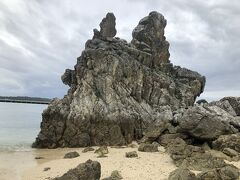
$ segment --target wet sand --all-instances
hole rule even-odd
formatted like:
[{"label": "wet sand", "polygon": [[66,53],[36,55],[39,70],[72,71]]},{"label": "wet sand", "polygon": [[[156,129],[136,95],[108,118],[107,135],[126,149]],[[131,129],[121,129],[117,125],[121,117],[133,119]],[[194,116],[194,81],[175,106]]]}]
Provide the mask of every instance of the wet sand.
[{"label": "wet sand", "polygon": [[[50,161],[59,159],[63,157],[65,153],[71,151],[68,149],[57,149],[51,150],[45,149],[41,149],[37,150],[33,149],[32,150],[16,151],[0,151],[0,180],[11,180],[9,179],[16,180],[22,180],[22,176],[24,172],[28,169],[39,166],[40,165]],[[35,159],[35,157],[46,157],[43,159]],[[28,180],[30,180],[33,178],[28,178]]]}]

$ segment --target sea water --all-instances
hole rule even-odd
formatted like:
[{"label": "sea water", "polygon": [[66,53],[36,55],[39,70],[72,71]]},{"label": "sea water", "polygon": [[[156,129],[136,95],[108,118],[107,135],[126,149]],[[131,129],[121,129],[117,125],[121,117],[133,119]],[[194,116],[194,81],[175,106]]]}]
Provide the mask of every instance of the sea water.
[{"label": "sea water", "polygon": [[47,108],[47,105],[32,104],[12,103],[8,103],[0,102],[0,151],[26,151],[31,150],[31,145],[34,141],[37,135],[40,130],[41,115],[44,109]]}]

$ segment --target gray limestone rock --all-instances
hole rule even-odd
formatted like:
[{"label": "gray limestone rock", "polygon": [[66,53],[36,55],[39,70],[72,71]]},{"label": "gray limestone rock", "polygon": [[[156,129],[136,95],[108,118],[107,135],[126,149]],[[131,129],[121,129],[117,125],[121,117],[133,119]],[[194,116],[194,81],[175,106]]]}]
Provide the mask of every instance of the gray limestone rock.
[{"label": "gray limestone rock", "polygon": [[125,157],[129,158],[133,158],[138,157],[138,155],[136,151],[130,151],[132,152],[127,152],[125,153]]},{"label": "gray limestone rock", "polygon": [[239,174],[239,169],[231,165],[227,165],[223,167],[205,171],[198,174],[197,176],[197,180],[238,180],[239,178],[240,172]]},{"label": "gray limestone rock", "polygon": [[238,152],[239,154],[240,152],[240,133],[236,133],[238,134],[225,135],[221,135],[219,138],[212,142],[212,147],[217,150],[223,151],[226,148],[230,148]]},{"label": "gray limestone rock", "polygon": [[65,72],[61,77],[62,82],[66,85],[71,86],[74,82],[75,80],[76,82],[74,71],[69,69],[66,69]]},{"label": "gray limestone rock", "polygon": [[230,148],[224,148],[222,152],[227,155],[231,157],[237,156],[240,154],[238,152]]},{"label": "gray limestone rock", "polygon": [[213,140],[217,139],[220,135],[237,133],[239,131],[238,130],[234,124],[237,120],[227,112],[217,106],[210,106],[206,104],[205,106],[198,105],[191,107],[189,107],[177,121],[179,125],[178,133],[179,132],[183,132],[197,139],[202,140]]},{"label": "gray limestone rock", "polygon": [[113,172],[112,170],[111,176],[110,176],[106,178],[101,179],[103,180],[118,180],[123,179],[123,178],[119,171],[115,170]]},{"label": "gray limestone rock", "polygon": [[181,168],[181,167],[171,172],[168,178],[168,180],[197,180],[195,174],[188,169],[186,168]]},{"label": "gray limestone rock", "polygon": [[149,144],[143,143],[139,145],[138,150],[138,151],[147,152],[158,152],[158,145],[156,144]]},{"label": "gray limestone rock", "polygon": [[159,136],[158,140],[159,144],[165,147],[173,140],[177,138],[186,139],[188,138],[188,136],[183,134],[177,133],[175,134],[164,134],[160,136]]},{"label": "gray limestone rock", "polygon": [[214,105],[218,106],[231,114],[231,115],[236,116],[240,116],[240,97],[225,97],[220,100],[218,101],[211,102],[212,105]]},{"label": "gray limestone rock", "polygon": [[203,148],[196,146],[186,144],[186,142],[180,138],[177,138],[173,140],[167,145],[167,151],[170,155],[177,167],[187,167],[191,170],[199,170],[197,171],[208,170],[214,168],[220,168],[225,166],[226,164],[223,159],[218,158],[207,152],[205,152]]},{"label": "gray limestone rock", "polygon": [[[172,112],[182,108],[186,108],[193,105],[197,96],[201,94],[205,85],[205,77],[196,72],[178,67],[174,67],[169,61],[168,44],[165,39],[163,31],[166,25],[166,21],[163,16],[156,12],[151,12],[147,17],[140,21],[133,34],[133,41],[129,43],[122,39],[113,37],[116,33],[115,28],[115,17],[110,12],[102,22],[100,33],[96,29],[93,39],[87,41],[85,45],[85,49],[77,60],[74,70],[67,70],[62,77],[63,82],[71,87],[63,99],[54,99],[44,111],[42,115],[41,129],[33,146],[39,148],[76,147],[85,147],[97,145],[119,146],[129,144],[134,140],[138,140],[142,138],[150,125],[154,125],[159,126],[163,121],[170,122],[174,118]],[[151,50],[149,51],[137,45],[136,40],[142,44],[146,44]],[[167,131],[175,132],[175,128],[168,123]]]},{"label": "gray limestone rock", "polygon": [[99,147],[98,149],[96,149],[94,153],[100,154],[98,153],[108,154],[109,152],[107,146],[103,146]]},{"label": "gray limestone rock", "polygon": [[95,149],[91,147],[87,147],[83,149],[82,152],[85,153],[90,151],[94,151]]},{"label": "gray limestone rock", "polygon": [[100,35],[103,37],[110,37],[110,38],[115,36],[117,31],[116,32],[115,25],[116,25],[115,21],[116,19],[113,13],[107,13],[106,17],[104,18],[100,24]]},{"label": "gray limestone rock", "polygon": [[54,178],[54,180],[100,180],[101,174],[101,167],[100,163],[96,161],[89,160],[84,163],[79,164],[76,168],[70,170],[66,173],[60,177]]},{"label": "gray limestone rock", "polygon": [[64,155],[64,159],[70,159],[75,158],[80,156],[78,152],[77,153],[76,151],[67,153]]},{"label": "gray limestone rock", "polygon": [[109,153],[107,146],[102,146],[100,147],[97,149],[96,149],[94,153],[98,154],[98,156],[96,157],[100,158],[108,157],[105,155]]},{"label": "gray limestone rock", "polygon": [[152,58],[152,65],[157,66],[161,65],[161,63],[167,63],[171,62],[169,60],[170,54],[168,48],[169,50],[169,44],[164,35],[164,29],[166,26],[167,22],[163,15],[157,12],[153,11],[154,12],[150,12],[148,16],[141,19],[139,23],[132,33],[133,37],[132,44],[133,44],[139,49],[146,52],[146,53],[150,53],[153,55]]}]

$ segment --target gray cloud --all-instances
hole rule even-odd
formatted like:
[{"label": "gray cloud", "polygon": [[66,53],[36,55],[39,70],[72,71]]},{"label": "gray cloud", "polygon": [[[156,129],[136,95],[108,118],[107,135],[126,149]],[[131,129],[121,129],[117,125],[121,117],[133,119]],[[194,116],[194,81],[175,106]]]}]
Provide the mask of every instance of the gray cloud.
[{"label": "gray cloud", "polygon": [[114,1],[108,0],[94,1],[64,0],[60,1],[56,0],[34,0],[30,1],[26,0],[1,0],[0,7],[0,95],[22,95],[52,97],[56,96],[61,97],[66,93],[67,87],[62,84],[60,77],[66,68],[73,68],[76,62],[76,58],[80,55],[84,47],[86,40],[92,37],[92,28],[98,28],[99,23],[107,12],[114,12],[117,19],[117,36],[131,41],[131,31],[137,24],[140,19],[147,15],[150,11],[155,10],[161,12],[169,22],[166,28],[166,36],[170,44],[171,61],[176,65],[180,65],[197,71],[207,77],[207,84],[204,92],[201,98],[216,99],[229,95],[240,96],[240,59],[240,44],[239,33],[240,1],[236,0],[229,1],[225,0],[218,0],[202,1],[194,0],[190,1],[184,0],[168,0],[170,1],[156,0],[149,1],[141,0],[132,0]]}]

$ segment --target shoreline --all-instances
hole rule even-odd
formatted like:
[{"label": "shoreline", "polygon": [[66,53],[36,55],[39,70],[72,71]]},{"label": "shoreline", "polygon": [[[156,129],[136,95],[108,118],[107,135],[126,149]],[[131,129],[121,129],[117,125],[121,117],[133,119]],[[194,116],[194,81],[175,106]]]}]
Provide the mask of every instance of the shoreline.
[{"label": "shoreline", "polygon": [[[101,178],[109,177],[112,171],[117,170],[120,172],[124,179],[133,180],[137,179],[140,180],[153,180],[157,179],[162,180],[167,180],[170,173],[177,168],[170,157],[163,148],[159,147],[159,152],[141,152],[137,150],[137,147],[133,148],[129,147],[120,148],[112,147],[108,147],[109,152],[105,158],[98,158],[94,151],[90,151],[85,153],[81,151],[85,148],[68,148],[46,149],[31,149],[31,151],[17,151],[13,152],[3,151],[0,152],[0,158],[2,163],[0,165],[0,174],[1,180],[6,180],[10,179],[19,180],[39,180],[50,179],[61,176],[69,170],[90,159],[94,161],[98,161],[101,165]],[[76,150],[81,156],[71,159],[65,159],[63,158],[65,154]],[[137,151],[139,157],[135,158],[125,158],[125,152]],[[236,162],[226,162],[234,165],[240,169],[240,161]],[[41,159],[35,159],[35,157],[44,157]],[[51,168],[45,172],[44,168]],[[95,146],[94,149],[99,148]],[[193,172],[196,173],[200,172]]]},{"label": "shoreline", "polygon": [[[81,163],[85,162],[89,159],[100,162],[101,166],[101,179],[109,176],[113,170],[118,170],[122,175],[124,179],[134,180],[135,179],[143,180],[144,179],[167,179],[170,172],[177,168],[173,163],[172,159],[162,149],[158,152],[153,153],[141,152],[137,151],[137,150],[137,148],[126,147],[122,148],[114,148],[109,147],[109,154],[106,155],[109,157],[101,158],[97,158],[98,155],[93,151],[82,153],[83,148],[68,148],[46,149],[32,149],[32,151],[22,152],[12,152],[8,154],[11,156],[6,156],[6,154],[0,153],[0,157],[5,155],[5,159],[12,157],[10,162],[8,164],[14,164],[14,167],[6,166],[12,168],[7,171],[5,170],[5,176],[1,176],[3,180],[7,179],[26,180],[41,180],[54,178],[62,175],[68,171],[69,169],[74,168]],[[79,157],[71,159],[62,159],[66,153],[72,151],[77,151],[80,155]],[[139,158],[126,158],[124,153],[136,150],[138,154]],[[35,157],[45,157],[42,159],[35,159]],[[47,171],[44,171],[44,168],[51,168]],[[94,147],[92,148],[96,149],[99,147]],[[17,173],[12,173],[14,171]]]},{"label": "shoreline", "polygon": [[[69,151],[69,149],[68,148],[62,149],[53,149],[55,150],[47,149],[36,149],[29,147],[28,148],[17,150],[16,149],[12,150],[1,150],[0,153],[0,179],[3,180],[7,180],[11,179],[18,180],[23,180],[22,176],[24,172],[28,169],[35,167],[36,167],[47,162],[55,160],[61,158],[65,153]],[[40,157],[38,156],[45,157],[44,159],[35,159],[35,157]]]}]

